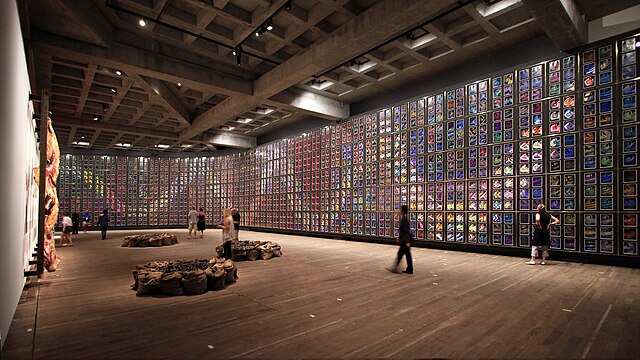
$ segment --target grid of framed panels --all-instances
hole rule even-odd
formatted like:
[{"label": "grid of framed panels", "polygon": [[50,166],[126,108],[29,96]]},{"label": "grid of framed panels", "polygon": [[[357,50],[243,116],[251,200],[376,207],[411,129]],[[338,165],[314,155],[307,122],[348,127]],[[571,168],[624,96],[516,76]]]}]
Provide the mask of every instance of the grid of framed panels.
[{"label": "grid of framed panels", "polygon": [[187,222],[186,216],[191,207],[206,209],[208,224],[220,219],[221,198],[229,198],[234,195],[221,196],[220,175],[213,175],[217,159],[207,157],[197,158],[157,158],[66,154],[61,157],[58,190],[61,210],[81,213],[85,211],[91,212],[94,224],[104,209],[110,209],[111,226],[134,227],[183,225]]},{"label": "grid of framed panels", "polygon": [[87,206],[97,214],[103,206],[116,210],[115,225],[184,225],[189,206],[203,206],[215,220],[224,206],[240,208],[245,226],[366,237],[397,237],[396,212],[401,203],[410,206],[410,225],[416,240],[507,247],[529,247],[534,229],[535,209],[543,203],[562,223],[552,229],[552,246],[554,250],[638,256],[638,108],[637,37],[630,37],[520,69],[501,73],[460,86],[362,115],[336,125],[265,145],[240,154],[214,158],[143,158],[72,156],[64,157],[60,188],[63,206],[74,208]]}]

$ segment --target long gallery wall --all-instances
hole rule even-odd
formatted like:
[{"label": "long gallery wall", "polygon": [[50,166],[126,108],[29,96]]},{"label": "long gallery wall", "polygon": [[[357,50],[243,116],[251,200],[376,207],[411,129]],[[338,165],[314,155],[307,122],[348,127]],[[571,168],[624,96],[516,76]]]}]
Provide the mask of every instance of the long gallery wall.
[{"label": "long gallery wall", "polygon": [[629,256],[638,256],[638,83],[637,62],[640,37],[627,37],[559,58],[382,109],[306,134],[281,140],[240,154],[218,157],[177,158],[77,155],[63,155],[59,185],[61,209],[93,211],[95,220],[104,207],[112,209],[114,226],[184,226],[189,206],[205,207],[209,224],[219,221],[222,207],[239,207],[244,226],[371,238],[397,236],[394,212],[400,204],[409,204],[411,225],[417,240],[494,247],[528,247],[533,233],[535,208],[542,202],[563,223],[552,230],[552,248],[560,251]]}]

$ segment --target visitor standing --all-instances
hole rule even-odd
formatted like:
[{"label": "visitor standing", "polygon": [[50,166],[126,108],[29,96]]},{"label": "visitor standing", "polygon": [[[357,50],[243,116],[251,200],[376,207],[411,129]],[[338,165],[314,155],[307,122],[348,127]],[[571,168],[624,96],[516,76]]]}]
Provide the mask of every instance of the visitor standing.
[{"label": "visitor standing", "polygon": [[[205,219],[205,214],[203,210],[203,208],[200,208],[198,213],[197,214],[197,230],[200,231],[200,238],[203,238],[203,234],[206,226]],[[197,233],[193,236],[197,237]]]},{"label": "visitor standing", "polygon": [[76,211],[74,211],[71,216],[72,224],[72,234],[78,234],[79,225],[80,221],[80,214]]},{"label": "visitor standing", "polygon": [[91,213],[85,209],[82,214],[83,226],[84,233],[88,232],[87,231],[87,229],[91,219]]},{"label": "visitor standing", "polygon": [[73,225],[72,220],[69,216],[68,210],[63,212],[62,225],[62,234],[59,246],[73,246],[73,244],[71,238],[72,229]]},{"label": "visitor standing", "polygon": [[232,241],[234,241],[236,237],[234,229],[233,219],[231,215],[231,209],[225,208],[223,211],[224,218],[222,224],[218,225],[219,228],[223,229],[223,239],[224,259],[232,259]]},{"label": "visitor standing", "polygon": [[232,211],[232,216],[235,232],[235,242],[237,242],[239,237],[240,223],[241,216],[240,215],[238,211],[234,208]]},{"label": "visitor standing", "polygon": [[188,214],[188,220],[189,222],[188,227],[189,233],[187,238],[191,238],[191,234],[193,231],[194,237],[195,239],[197,235],[198,211],[196,211],[195,207],[192,206]]},{"label": "visitor standing", "polygon": [[550,247],[550,233],[551,227],[555,224],[560,224],[560,220],[546,212],[545,204],[540,204],[537,208],[537,212],[535,216],[536,224],[532,243],[531,258],[526,264],[532,265],[536,264],[535,260],[539,253],[541,253],[542,260],[540,264],[544,266],[549,255],[548,250]]},{"label": "visitor standing", "polygon": [[108,209],[104,209],[98,220],[98,225],[100,226],[101,230],[102,240],[105,240],[106,238],[107,231],[110,220],[110,217],[108,213]]},{"label": "visitor standing", "polygon": [[411,232],[408,217],[408,209],[407,205],[402,205],[398,212],[400,218],[399,235],[396,241],[399,245],[399,247],[395,261],[395,266],[386,269],[392,272],[396,272],[400,262],[403,256],[406,256],[407,268],[401,272],[409,274],[413,274],[413,266],[411,252],[411,247],[413,238]]}]

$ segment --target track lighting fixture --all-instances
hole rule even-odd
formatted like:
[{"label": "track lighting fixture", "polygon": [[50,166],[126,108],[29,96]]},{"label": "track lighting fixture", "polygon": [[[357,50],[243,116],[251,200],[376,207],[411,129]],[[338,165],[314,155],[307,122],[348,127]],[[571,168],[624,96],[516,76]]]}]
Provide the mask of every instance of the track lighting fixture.
[{"label": "track lighting fixture", "polygon": [[144,19],[140,19],[138,23],[140,27],[145,27],[146,25],[146,21]]},{"label": "track lighting fixture", "polygon": [[102,108],[103,112],[107,112],[108,108],[108,105],[106,103],[102,103]]},{"label": "track lighting fixture", "polygon": [[272,19],[270,17],[266,24],[266,30],[269,31],[273,30],[274,26],[273,25]]},{"label": "track lighting fixture", "polygon": [[239,51],[234,51],[236,56],[236,65],[239,66],[241,65],[241,51],[237,50]]},{"label": "track lighting fixture", "polygon": [[284,7],[287,11],[291,10],[291,0],[290,0],[286,2]]}]

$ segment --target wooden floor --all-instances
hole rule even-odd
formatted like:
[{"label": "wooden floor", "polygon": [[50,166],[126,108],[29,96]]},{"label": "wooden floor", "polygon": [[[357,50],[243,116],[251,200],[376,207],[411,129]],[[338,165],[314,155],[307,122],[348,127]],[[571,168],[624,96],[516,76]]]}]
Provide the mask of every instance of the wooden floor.
[{"label": "wooden floor", "polygon": [[640,270],[574,263],[551,262],[545,266],[529,266],[520,258],[417,248],[413,249],[415,275],[393,274],[384,269],[391,263],[396,251],[394,246],[241,231],[242,240],[274,240],[283,246],[283,257],[262,261],[237,263],[240,280],[224,290],[197,296],[167,297],[137,297],[131,289],[133,265],[150,261],[186,258],[211,258],[220,240],[220,231],[207,229],[205,239],[186,239],[186,230],[178,229],[181,244],[159,248],[120,248],[122,236],[140,231],[110,231],[106,241],[99,240],[99,232],[75,235],[75,247],[58,249],[63,261],[60,268],[29,287],[21,302],[2,353],[3,359],[26,358],[386,358],[639,358],[640,351]]}]

